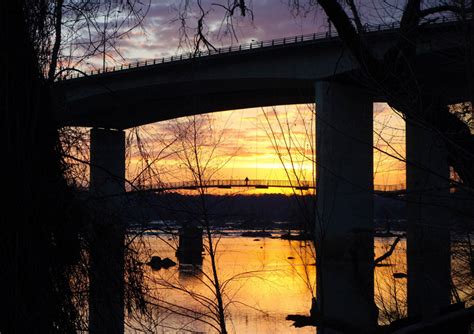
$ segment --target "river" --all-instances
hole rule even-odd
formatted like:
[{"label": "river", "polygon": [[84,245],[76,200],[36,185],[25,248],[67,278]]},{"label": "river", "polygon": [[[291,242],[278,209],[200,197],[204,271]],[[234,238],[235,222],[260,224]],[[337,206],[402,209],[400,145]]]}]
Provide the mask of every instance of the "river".
[{"label": "river", "polygon": [[[264,238],[242,237],[235,232],[215,239],[217,247],[217,270],[221,285],[225,285],[224,301],[227,307],[227,328],[230,333],[259,333],[263,334],[288,333],[315,333],[314,327],[294,328],[291,321],[284,320],[288,314],[308,315],[311,304],[311,298],[315,288],[315,276],[314,253],[311,246],[305,242],[284,240],[277,238]],[[205,254],[201,274],[198,270],[193,272],[189,266],[176,266],[169,269],[153,270],[147,266],[145,274],[152,301],[158,305],[151,316],[144,319],[128,319],[127,333],[138,333],[142,330],[155,333],[206,333],[215,331],[210,324],[214,324],[210,304],[215,300],[209,278],[212,273],[208,254]],[[403,239],[387,263],[392,265],[375,268],[375,287],[376,303],[381,310],[380,321],[406,312],[405,302],[406,294],[406,279],[393,277],[393,273],[405,273],[405,243]],[[150,235],[143,238],[141,252],[144,258],[157,255],[163,258],[168,257],[177,262],[175,255],[175,247],[177,240],[168,235]],[[375,243],[376,257],[388,249],[392,238],[376,238]]]}]

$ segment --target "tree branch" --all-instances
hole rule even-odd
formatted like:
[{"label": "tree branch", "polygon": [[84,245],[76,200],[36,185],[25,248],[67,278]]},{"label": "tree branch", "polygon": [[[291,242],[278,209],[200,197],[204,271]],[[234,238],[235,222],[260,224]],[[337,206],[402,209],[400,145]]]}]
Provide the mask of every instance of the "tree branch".
[{"label": "tree branch", "polygon": [[62,18],[62,14],[63,0],[57,0],[56,3],[54,16],[55,20],[55,38],[54,45],[52,51],[51,57],[51,61],[48,72],[48,81],[52,82],[54,81],[57,64],[60,46],[61,44]]},{"label": "tree branch", "polygon": [[387,252],[374,260],[373,266],[375,267],[376,266],[381,262],[386,259],[392,255],[396,247],[400,240],[400,239],[399,235],[394,241]]},{"label": "tree branch", "polygon": [[464,8],[464,9],[458,6],[448,5],[440,5],[442,6],[438,6],[421,10],[419,14],[420,17],[425,17],[429,15],[445,12],[451,12],[460,14],[463,13],[472,13],[472,7],[468,8]]},{"label": "tree branch", "polygon": [[365,68],[366,71],[370,73],[376,71],[379,67],[379,63],[371,52],[369,48],[360,37],[346,12],[338,2],[331,0],[318,0],[318,2],[336,28],[341,39],[346,45],[361,66]]}]

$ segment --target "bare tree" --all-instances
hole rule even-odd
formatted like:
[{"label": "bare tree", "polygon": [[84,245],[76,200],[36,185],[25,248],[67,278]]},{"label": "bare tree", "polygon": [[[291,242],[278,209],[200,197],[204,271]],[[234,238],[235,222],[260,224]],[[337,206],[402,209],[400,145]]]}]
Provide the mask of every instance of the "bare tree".
[{"label": "bare tree", "polygon": [[[88,245],[88,212],[82,192],[87,168],[80,164],[84,157],[83,133],[63,128],[62,143],[60,143],[51,101],[51,86],[55,78],[62,73],[57,67],[64,67],[65,25],[82,20],[64,9],[69,6],[76,6],[78,15],[94,15],[88,4],[99,4],[94,1],[32,1],[24,0],[2,5],[2,41],[14,48],[3,55],[1,64],[2,82],[2,110],[4,131],[9,154],[13,161],[10,175],[18,181],[15,188],[22,189],[13,194],[8,206],[17,213],[17,222],[2,233],[2,262],[6,264],[2,276],[2,287],[9,287],[10,291],[1,291],[6,303],[12,306],[1,316],[0,329],[6,332],[73,332],[79,329],[86,329],[88,277],[89,264],[87,251]],[[138,282],[132,274],[127,279],[132,285]],[[11,218],[13,213],[5,211],[6,216],[2,218],[2,224],[7,216]],[[10,72],[13,67],[17,67],[15,77]],[[22,178],[16,176],[25,172]]]},{"label": "bare tree", "polygon": [[[443,16],[456,15],[463,36],[459,42],[460,53],[454,57],[465,70],[466,98],[472,100],[472,31],[472,5],[470,1],[431,1],[409,0],[402,3],[396,2],[392,5],[387,3],[379,7],[366,5],[358,5],[354,0],[339,2],[322,0],[314,1],[296,1],[289,2],[293,8],[316,8],[320,6],[336,29],[342,41],[360,67],[359,81],[375,94],[385,96],[389,105],[403,114],[407,119],[419,122],[443,135],[449,152],[449,160],[465,185],[472,187],[473,155],[474,150],[472,136],[462,114],[449,112],[447,96],[435,96],[437,93],[421,86],[423,74],[416,71],[416,52],[417,44],[430,22],[440,21]],[[381,58],[377,57],[367,38],[366,26],[374,22],[378,23],[386,21],[399,22],[400,28],[399,36]],[[466,112],[472,114],[472,109]]]},{"label": "bare tree", "polygon": [[[304,266],[304,273],[301,277],[314,301],[316,298],[315,283],[313,279],[314,265],[316,258],[314,243],[314,224],[315,200],[314,196],[308,196],[308,184],[316,182],[315,163],[315,140],[314,136],[315,122],[315,110],[314,105],[296,106],[292,113],[285,109],[283,113],[275,107],[269,109],[261,108],[265,121],[262,125],[268,137],[279,160],[287,178],[294,185],[291,189],[293,197],[296,201],[299,212],[298,218],[303,220],[301,235],[304,240],[303,247],[299,247],[295,250]],[[310,190],[310,194],[315,195]]]},{"label": "bare tree", "polygon": [[216,307],[219,329],[222,334],[227,334],[225,308],[223,297],[222,284],[219,279],[216,261],[216,253],[218,245],[218,240],[214,240],[211,228],[208,205],[206,201],[207,188],[205,186],[206,181],[212,179],[215,175],[228,161],[227,159],[216,162],[216,156],[218,148],[223,139],[222,134],[217,133],[213,130],[209,117],[192,116],[183,122],[177,121],[171,125],[172,131],[176,136],[179,147],[176,153],[184,168],[189,172],[191,179],[195,182],[199,196],[199,210],[196,217],[204,228],[207,239],[207,243],[205,248],[210,257],[212,272],[212,276],[207,278],[214,289],[214,295],[216,299]]}]

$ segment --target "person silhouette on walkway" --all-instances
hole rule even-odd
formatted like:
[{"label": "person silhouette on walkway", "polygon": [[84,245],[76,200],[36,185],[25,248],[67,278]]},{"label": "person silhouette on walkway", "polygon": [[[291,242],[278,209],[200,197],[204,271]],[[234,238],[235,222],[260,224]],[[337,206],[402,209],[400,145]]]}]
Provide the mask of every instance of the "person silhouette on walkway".
[{"label": "person silhouette on walkway", "polygon": [[247,176],[245,179],[245,185],[248,186],[249,179]]}]

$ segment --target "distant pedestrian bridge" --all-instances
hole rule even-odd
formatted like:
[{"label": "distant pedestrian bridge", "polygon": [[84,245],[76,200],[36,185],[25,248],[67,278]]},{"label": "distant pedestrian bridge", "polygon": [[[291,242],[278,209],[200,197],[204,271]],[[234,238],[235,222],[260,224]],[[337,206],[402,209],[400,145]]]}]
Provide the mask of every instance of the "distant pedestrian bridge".
[{"label": "distant pedestrian bridge", "polygon": [[[290,188],[299,191],[305,191],[316,190],[316,185],[315,181],[301,181],[279,180],[267,180],[259,179],[253,180],[237,179],[225,179],[221,180],[204,180],[200,182],[196,181],[190,181],[163,183],[160,183],[148,185],[141,185],[137,186],[135,191],[142,191],[159,192],[181,190],[195,190],[209,188],[225,189],[238,188],[260,189],[277,188]],[[392,184],[390,185],[374,185],[373,191],[376,193],[383,193],[400,194],[405,192],[406,186],[405,184]]]}]

